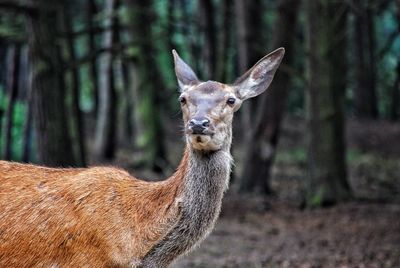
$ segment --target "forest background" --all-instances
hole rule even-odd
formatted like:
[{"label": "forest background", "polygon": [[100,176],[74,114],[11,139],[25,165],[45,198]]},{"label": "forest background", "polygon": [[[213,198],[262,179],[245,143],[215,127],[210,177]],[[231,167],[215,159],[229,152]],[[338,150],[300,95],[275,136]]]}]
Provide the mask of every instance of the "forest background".
[{"label": "forest background", "polygon": [[231,185],[216,232],[193,254],[179,262],[176,267],[314,267],[370,265],[380,267],[395,267],[400,265],[400,83],[400,0],[251,0],[152,0],[0,0],[0,159],[35,163],[48,166],[81,167],[96,165],[112,165],[125,168],[134,175],[149,180],[159,180],[172,173],[179,162],[184,147],[176,78],[173,69],[172,49],[176,49],[202,79],[231,83],[267,53],[279,47],[285,47],[286,54],[271,86],[266,93],[244,105],[235,119],[233,153],[236,164],[232,174]]}]

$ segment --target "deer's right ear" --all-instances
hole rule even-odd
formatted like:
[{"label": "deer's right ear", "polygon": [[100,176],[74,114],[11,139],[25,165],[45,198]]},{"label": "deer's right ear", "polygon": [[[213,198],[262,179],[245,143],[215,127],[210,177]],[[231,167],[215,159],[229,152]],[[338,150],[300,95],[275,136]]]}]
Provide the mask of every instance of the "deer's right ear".
[{"label": "deer's right ear", "polygon": [[268,88],[272,81],[276,71],[278,68],[281,62],[285,52],[284,48],[279,48],[264,57],[258,62],[235,82],[234,87],[237,94],[240,99],[243,100],[254,97],[264,92]]},{"label": "deer's right ear", "polygon": [[175,71],[179,86],[181,91],[184,91],[190,86],[198,83],[198,79],[196,75],[192,69],[183,61],[175,50],[172,50],[175,66]]}]

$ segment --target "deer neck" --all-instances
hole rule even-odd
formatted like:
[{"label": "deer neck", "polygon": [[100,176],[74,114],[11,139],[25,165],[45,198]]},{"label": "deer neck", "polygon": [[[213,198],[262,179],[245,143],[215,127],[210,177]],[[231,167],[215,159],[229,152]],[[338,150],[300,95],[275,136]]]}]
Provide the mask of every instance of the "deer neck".
[{"label": "deer neck", "polygon": [[199,208],[196,206],[202,206],[209,203],[212,208],[218,203],[221,203],[222,196],[224,192],[228,187],[230,171],[232,162],[232,158],[230,153],[231,141],[231,134],[229,137],[226,143],[220,150],[211,152],[204,152],[196,150],[187,145],[185,152],[187,156],[181,161],[187,161],[186,169],[183,175],[183,180],[181,186],[181,195],[178,197],[182,199],[182,205],[189,209],[195,209],[199,212]]},{"label": "deer neck", "polygon": [[231,138],[221,150],[213,152],[205,153],[194,150],[187,146],[184,156],[176,173],[171,177],[170,182],[176,185],[178,194],[175,201],[178,204],[180,212],[180,218],[175,226],[146,256],[143,261],[143,267],[165,267],[177,257],[182,254],[188,251],[205,238],[212,229],[220,212],[223,195],[228,186],[230,171],[232,160],[230,152]]}]

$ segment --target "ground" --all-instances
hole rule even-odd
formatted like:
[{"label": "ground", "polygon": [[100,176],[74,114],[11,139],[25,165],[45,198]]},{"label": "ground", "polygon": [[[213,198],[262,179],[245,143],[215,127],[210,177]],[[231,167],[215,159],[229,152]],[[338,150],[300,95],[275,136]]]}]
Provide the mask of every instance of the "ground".
[{"label": "ground", "polygon": [[228,197],[225,202],[224,211],[213,233],[196,250],[180,260],[172,267],[176,268],[191,267],[246,267],[250,268],[269,267],[400,267],[400,204],[382,204],[351,202],[330,208],[309,210],[300,210],[276,201],[267,202],[266,210],[260,208],[257,203],[242,205],[247,200]]}]

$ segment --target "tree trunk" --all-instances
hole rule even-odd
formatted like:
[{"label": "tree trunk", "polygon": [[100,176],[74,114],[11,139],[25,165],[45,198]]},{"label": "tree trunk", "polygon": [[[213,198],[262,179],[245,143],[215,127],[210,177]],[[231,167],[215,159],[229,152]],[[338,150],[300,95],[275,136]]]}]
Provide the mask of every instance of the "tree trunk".
[{"label": "tree trunk", "polygon": [[229,57],[231,47],[232,47],[233,28],[232,26],[233,22],[232,17],[233,19],[233,0],[222,0],[222,13],[223,15],[222,28],[219,32],[218,51],[219,56],[216,65],[216,80],[218,81],[227,82],[229,78],[229,74],[231,73],[228,68],[231,68],[232,64]]},{"label": "tree trunk", "polygon": [[[119,133],[119,139],[124,147],[131,146],[134,139],[134,124],[135,120],[134,113],[134,107],[133,80],[134,72],[132,67],[133,65],[130,58],[122,54],[119,55],[118,68],[116,69],[120,70],[122,86],[123,90],[121,92],[123,95],[123,97],[119,99],[120,104],[119,117],[120,126]],[[115,28],[116,34],[115,42],[117,47],[122,45],[123,32],[121,30],[121,25],[118,16],[115,20]]]},{"label": "tree trunk", "polygon": [[[237,70],[239,74],[243,74],[248,69],[249,65],[248,52],[249,51],[247,42],[248,36],[247,29],[247,16],[249,15],[246,11],[247,6],[245,0],[235,0],[235,14],[236,34],[237,52],[238,70]],[[240,113],[240,118],[242,129],[249,130],[251,129],[250,122],[250,106],[249,102],[245,102],[242,106]],[[242,131],[244,141],[249,141],[249,135],[247,131]]]},{"label": "tree trunk", "polygon": [[[94,28],[95,28],[94,18],[97,13],[97,8],[95,0],[87,0],[87,6],[86,15],[87,27],[89,31],[88,38],[88,54],[92,53],[97,50],[97,48]],[[98,109],[99,97],[98,90],[99,92],[98,78],[97,61],[97,57],[92,57],[90,61],[89,70],[92,86],[94,109],[94,114],[98,115]]]},{"label": "tree trunk", "polygon": [[346,56],[346,35],[347,7],[345,3],[329,1],[310,0],[307,4],[308,40],[308,46],[309,56],[308,60],[309,68],[308,106],[309,142],[309,174],[307,181],[306,204],[312,206],[330,205],[349,197],[350,191],[346,177],[344,126],[344,105],[347,67]]},{"label": "tree trunk", "polygon": [[204,43],[202,49],[202,59],[205,63],[204,67],[205,67],[204,77],[207,77],[207,79],[215,79],[216,55],[216,41],[217,43],[215,16],[215,9],[213,3],[213,1],[209,0],[203,0],[199,1],[200,23],[201,32],[205,33],[204,34]]},{"label": "tree trunk", "polygon": [[6,61],[7,45],[4,41],[0,39],[0,85],[4,87],[2,88],[5,88],[6,79],[7,65]]},{"label": "tree trunk", "polygon": [[26,107],[27,105],[24,124],[23,129],[22,152],[22,161],[26,163],[30,161],[31,152],[32,146],[32,121],[33,117],[32,88],[32,81],[33,75],[32,68],[31,68],[29,56],[27,57],[27,62],[28,62],[26,70],[27,75],[26,98]]},{"label": "tree trunk", "polygon": [[152,1],[146,0],[126,0],[128,9],[131,39],[134,44],[139,50],[137,57],[137,78],[139,79],[138,92],[138,101],[135,106],[135,111],[140,119],[143,132],[137,139],[137,143],[143,152],[143,163],[154,170],[161,171],[166,164],[166,160],[163,131],[161,119],[161,114],[160,89],[164,88],[158,65],[155,59],[156,51],[154,45],[154,39],[151,26],[154,18]]},{"label": "tree trunk", "polygon": [[21,50],[21,46],[17,44],[9,49],[9,59],[7,77],[7,91],[8,97],[7,108],[5,116],[5,125],[4,129],[5,133],[4,142],[3,158],[6,160],[11,160],[12,156],[12,147],[13,141],[12,137],[13,119],[13,115],[15,103],[17,97],[19,84],[20,60]]},{"label": "tree trunk", "polygon": [[[176,4],[176,0],[168,0],[167,3],[167,28],[166,26],[168,50],[172,52],[172,49],[178,49],[175,42],[174,37],[176,31],[175,30],[176,19],[175,18],[175,11],[177,7]],[[173,66],[173,59],[171,59],[171,66]]]},{"label": "tree trunk", "polygon": [[[399,58],[397,62],[396,73],[396,78],[395,83],[392,88],[391,95],[391,99],[390,116],[391,120],[396,121],[400,118],[400,60]],[[396,1],[397,12],[396,14],[398,26],[398,30],[400,31],[400,0]]]},{"label": "tree trunk", "polygon": [[[267,53],[266,43],[264,39],[265,33],[267,29],[265,24],[262,19],[264,12],[264,2],[260,0],[245,1],[243,0],[235,0],[236,20],[238,41],[238,51],[239,71],[242,75],[246,70],[252,66]],[[254,125],[252,121],[253,116],[256,112],[257,106],[259,99],[255,98],[249,100],[242,105],[241,112],[241,117],[242,129],[246,130],[243,134],[244,144],[250,142],[251,138],[251,133],[254,129]]]},{"label": "tree trunk", "polygon": [[375,39],[374,16],[373,3],[369,0],[368,1],[362,0],[356,0],[355,2],[357,9],[354,22],[354,40],[356,49],[355,50],[355,69],[356,83],[354,95],[355,112],[358,117],[363,118],[376,118],[378,114],[376,90],[376,77],[375,54]]},{"label": "tree trunk", "polygon": [[273,42],[272,43],[274,48],[285,47],[286,51],[283,65],[276,75],[267,93],[262,95],[258,105],[259,108],[253,120],[255,126],[246,149],[244,167],[239,189],[243,192],[249,192],[254,191],[266,194],[270,193],[269,179],[272,165],[278,143],[282,118],[285,108],[286,99],[291,82],[289,73],[283,68],[286,66],[292,66],[294,61],[294,52],[295,32],[298,10],[300,1],[280,0],[278,3],[278,10]]},{"label": "tree trunk", "polygon": [[58,19],[60,14],[56,8],[59,3],[52,0],[37,0],[38,5],[46,7],[55,7],[53,8],[41,8],[37,15],[28,18],[28,23],[30,55],[33,70],[32,84],[33,110],[37,134],[37,139],[38,159],[40,163],[50,166],[75,166],[77,162],[71,149],[73,146],[69,130],[65,107],[65,91],[63,82],[63,66],[60,53],[59,40],[55,37],[60,36],[59,23]]},{"label": "tree trunk", "polygon": [[[80,84],[79,65],[71,69],[69,78],[70,78],[68,85],[69,85],[69,90],[68,90],[71,95],[69,106],[71,111],[71,115],[69,117],[70,122],[69,126],[73,129],[72,133],[73,143],[75,145],[74,150],[75,154],[80,166],[86,166],[86,156],[85,139],[84,130],[83,117],[82,113],[80,109]],[[72,63],[76,62],[76,53],[74,41],[72,20],[70,19],[74,16],[71,13],[71,4],[67,4],[64,6],[63,19],[64,31],[67,35],[66,41],[69,60]]]},{"label": "tree trunk", "polygon": [[396,121],[399,119],[400,115],[400,61],[398,61],[396,71],[396,79],[395,83],[392,88],[391,93],[391,97],[390,118],[392,121]]},{"label": "tree trunk", "polygon": [[[114,79],[113,65],[115,58],[115,51],[108,51],[103,53],[100,59],[100,72],[99,95],[99,105],[96,129],[96,133],[94,149],[97,159],[111,159],[115,156],[116,142],[116,93]],[[103,40],[103,47],[112,47],[115,43],[116,33],[114,28],[116,16],[115,12],[117,5],[117,0],[107,0],[105,10],[107,17],[104,22],[105,26],[108,30],[104,33]]]}]

